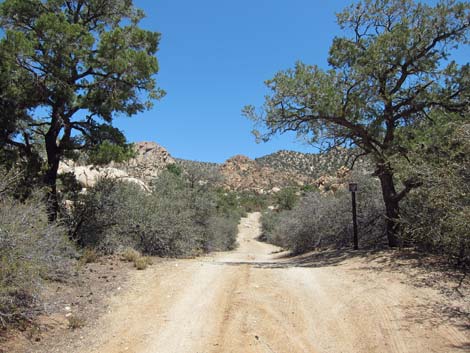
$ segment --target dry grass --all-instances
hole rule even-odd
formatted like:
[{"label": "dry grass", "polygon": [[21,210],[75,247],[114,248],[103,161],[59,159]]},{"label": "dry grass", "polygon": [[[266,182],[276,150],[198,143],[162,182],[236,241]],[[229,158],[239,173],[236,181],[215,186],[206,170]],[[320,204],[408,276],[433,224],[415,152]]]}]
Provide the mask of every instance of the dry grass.
[{"label": "dry grass", "polygon": [[122,257],[124,261],[130,262],[134,262],[139,258],[141,257],[141,254],[136,250],[132,248],[128,247],[122,253]]},{"label": "dry grass", "polygon": [[137,269],[138,270],[143,270],[147,268],[148,266],[152,264],[152,262],[150,258],[145,256],[141,256],[134,260],[134,265]]},{"label": "dry grass", "polygon": [[78,329],[84,326],[85,324],[85,319],[82,317],[77,315],[77,314],[73,314],[69,317],[68,318],[68,325],[69,329],[74,330]]},{"label": "dry grass", "polygon": [[99,257],[99,255],[96,250],[95,250],[91,248],[86,248],[83,252],[82,257],[81,255],[80,262],[81,264],[85,264],[94,263],[98,261]]}]

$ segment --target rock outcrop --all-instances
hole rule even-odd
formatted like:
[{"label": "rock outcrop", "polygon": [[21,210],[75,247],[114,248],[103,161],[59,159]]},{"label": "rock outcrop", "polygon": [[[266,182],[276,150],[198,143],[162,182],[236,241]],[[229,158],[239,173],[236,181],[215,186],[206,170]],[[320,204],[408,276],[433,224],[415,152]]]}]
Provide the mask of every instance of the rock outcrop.
[{"label": "rock outcrop", "polygon": [[138,185],[144,190],[149,190],[150,182],[160,174],[165,169],[168,164],[174,164],[175,160],[171,156],[166,149],[155,143],[151,142],[141,142],[135,144],[136,156],[130,160],[124,163],[112,163],[108,166],[78,165],[72,161],[65,161],[60,163],[59,170],[59,174],[72,173],[83,188],[88,188],[93,187],[100,178],[106,178],[117,179],[133,183]]},{"label": "rock outcrop", "polygon": [[80,185],[85,189],[92,187],[97,183],[99,179],[104,178],[116,179],[136,184],[144,190],[149,191],[148,185],[143,181],[137,178],[131,176],[126,172],[124,170],[112,167],[99,167],[91,165],[83,166],[79,166],[70,161],[65,161],[60,164],[58,174],[72,173]]},{"label": "rock outcrop", "polygon": [[140,142],[134,144],[136,152],[136,157],[124,163],[115,165],[116,167],[125,171],[131,176],[141,180],[146,183],[150,183],[154,179],[165,169],[167,165],[176,163],[175,159],[170,154],[166,149],[154,142]]},{"label": "rock outcrop", "polygon": [[302,186],[309,183],[313,183],[313,179],[307,176],[292,172],[281,172],[269,167],[264,166],[254,160],[242,155],[238,155],[227,160],[220,168],[221,173],[223,177],[223,186],[228,189],[238,191],[253,191],[261,194],[266,193],[274,193],[284,187],[291,186]]}]

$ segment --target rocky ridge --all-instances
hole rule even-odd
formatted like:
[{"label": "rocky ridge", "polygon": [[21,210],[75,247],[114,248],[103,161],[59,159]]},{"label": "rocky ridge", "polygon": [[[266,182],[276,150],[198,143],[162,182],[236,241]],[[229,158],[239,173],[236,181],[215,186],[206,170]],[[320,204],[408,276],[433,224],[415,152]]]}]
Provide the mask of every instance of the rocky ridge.
[{"label": "rocky ridge", "polygon": [[[127,162],[118,164],[114,163],[103,167],[77,165],[73,162],[69,161],[62,162],[58,173],[73,173],[83,188],[92,187],[99,178],[106,177],[132,182],[139,185],[143,190],[149,190],[150,183],[170,164],[179,164],[183,169],[205,171],[207,175],[221,174],[220,183],[225,189],[235,191],[250,191],[262,194],[276,192],[284,187],[293,186],[301,187],[307,185],[318,184],[318,178],[325,175],[334,175],[338,169],[348,164],[351,160],[348,150],[337,149],[325,154],[309,154],[283,150],[254,160],[242,155],[234,156],[222,164],[175,159],[165,148],[153,142],[140,142],[135,144],[136,156]],[[366,162],[358,162],[362,165]]]}]

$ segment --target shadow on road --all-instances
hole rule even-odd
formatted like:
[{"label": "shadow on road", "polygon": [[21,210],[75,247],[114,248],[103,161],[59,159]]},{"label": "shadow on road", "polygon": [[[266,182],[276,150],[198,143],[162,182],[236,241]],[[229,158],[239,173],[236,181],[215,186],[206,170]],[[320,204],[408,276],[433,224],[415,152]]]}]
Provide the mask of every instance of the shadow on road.
[{"label": "shadow on road", "polygon": [[278,268],[301,267],[308,267],[313,268],[335,266],[339,265],[348,260],[354,258],[362,258],[368,261],[374,261],[379,257],[381,252],[362,251],[342,250],[325,250],[311,253],[304,255],[293,256],[289,254],[274,255],[272,261],[220,261],[215,263],[234,266],[241,265],[250,265],[259,268]]},{"label": "shadow on road", "polygon": [[[419,253],[413,250],[363,250],[355,251],[347,249],[317,251],[302,255],[294,256],[285,253],[273,254],[272,260],[262,261],[219,261],[214,264],[229,266],[239,266],[243,265],[263,269],[308,268],[317,268],[339,266],[351,260],[351,265],[344,270],[360,273],[364,271],[371,271],[377,273],[399,273],[403,275],[402,282],[415,287],[434,288],[451,300],[456,299],[460,300],[468,296],[470,292],[470,279],[454,268],[451,268],[438,258]],[[406,319],[410,322],[420,323],[431,322],[436,325],[440,325],[455,321],[455,325],[466,331],[470,329],[468,318],[470,314],[466,308],[453,306],[448,303],[430,302],[425,305],[403,308],[411,315]],[[451,347],[457,351],[469,351],[470,343],[464,343],[463,345]]]}]

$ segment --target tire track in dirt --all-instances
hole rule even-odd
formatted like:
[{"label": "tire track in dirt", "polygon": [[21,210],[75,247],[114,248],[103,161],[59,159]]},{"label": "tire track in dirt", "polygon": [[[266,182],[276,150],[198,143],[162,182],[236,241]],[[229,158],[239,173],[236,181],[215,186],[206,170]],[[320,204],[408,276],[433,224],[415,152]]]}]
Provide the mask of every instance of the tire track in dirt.
[{"label": "tire track in dirt", "polygon": [[132,289],[111,299],[108,313],[101,318],[99,331],[91,328],[83,332],[84,339],[66,353],[401,353],[464,352],[469,342],[466,332],[444,323],[436,327],[421,321],[412,310],[427,303],[431,295],[429,291],[418,289],[402,283],[392,275],[386,278],[381,274],[365,270],[358,271],[356,259],[345,261],[338,266],[324,265],[305,267],[293,259],[281,259],[276,247],[255,241],[260,232],[259,212],[242,219],[239,228],[239,247],[236,251],[220,253],[194,260],[166,261],[136,274],[130,285]]}]

